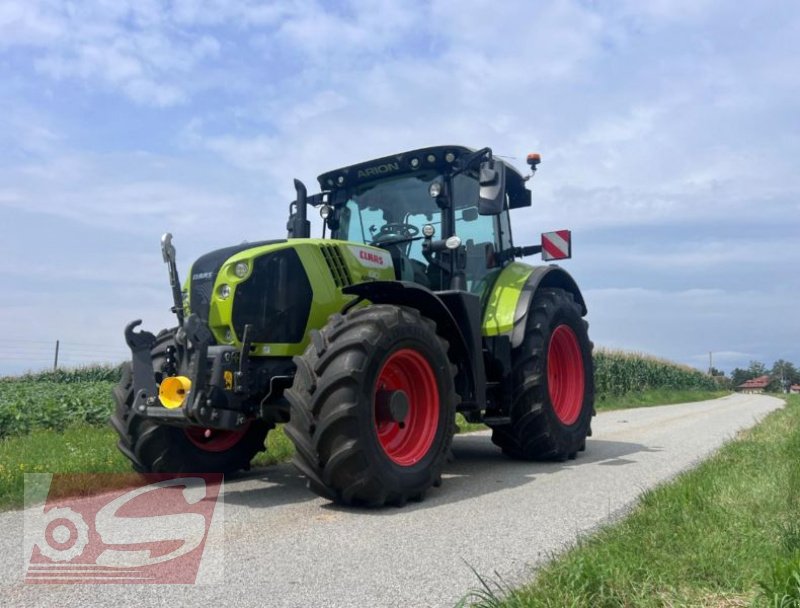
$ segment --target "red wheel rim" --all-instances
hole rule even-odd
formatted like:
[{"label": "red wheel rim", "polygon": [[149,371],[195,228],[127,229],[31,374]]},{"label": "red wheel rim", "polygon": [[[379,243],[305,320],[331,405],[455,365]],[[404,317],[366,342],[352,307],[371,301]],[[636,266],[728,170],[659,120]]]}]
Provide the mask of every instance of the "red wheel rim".
[{"label": "red wheel rim", "polygon": [[376,382],[374,402],[377,406],[377,390],[404,391],[408,401],[408,411],[403,423],[398,422],[383,414],[379,408],[375,407],[375,425],[379,442],[387,456],[395,463],[402,466],[412,466],[421,460],[428,452],[435,438],[439,420],[439,393],[435,373],[425,357],[413,349],[405,348],[392,353],[381,369]]},{"label": "red wheel rim", "polygon": [[553,409],[561,422],[566,425],[571,425],[577,420],[580,414],[584,397],[585,383],[583,358],[576,334],[569,326],[561,324],[557,327],[552,334],[548,348],[547,363],[548,390]]},{"label": "red wheel rim", "polygon": [[215,429],[200,427],[189,427],[184,430],[187,437],[193,445],[204,451],[211,452],[223,452],[235,446],[244,436],[250,425],[249,421],[242,429],[236,430],[229,430]]}]

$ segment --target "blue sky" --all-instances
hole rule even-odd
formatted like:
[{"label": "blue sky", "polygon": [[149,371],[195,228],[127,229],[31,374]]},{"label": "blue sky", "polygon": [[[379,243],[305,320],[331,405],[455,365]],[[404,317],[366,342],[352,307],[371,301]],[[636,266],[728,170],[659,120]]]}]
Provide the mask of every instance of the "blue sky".
[{"label": "blue sky", "polygon": [[699,0],[505,2],[459,1],[270,2],[213,0],[112,0],[77,2],[7,0],[0,4],[0,274],[6,293],[0,301],[0,374],[48,366],[56,338],[62,341],[62,360],[66,365],[124,358],[123,328],[127,321],[140,317],[151,330],[170,324],[170,294],[159,248],[160,234],[173,231],[181,273],[202,252],[239,241],[283,236],[294,176],[315,188],[315,176],[331,168],[416,147],[446,143],[491,147],[522,168],[529,151],[539,151],[544,159],[532,186],[534,207],[514,213],[516,242],[535,242],[543,230],[572,228],[575,258],[564,263],[585,291],[593,340],[599,345],[649,353],[704,368],[711,350],[720,369],[785,358],[799,364],[800,232],[800,6],[795,2],[730,3]]}]

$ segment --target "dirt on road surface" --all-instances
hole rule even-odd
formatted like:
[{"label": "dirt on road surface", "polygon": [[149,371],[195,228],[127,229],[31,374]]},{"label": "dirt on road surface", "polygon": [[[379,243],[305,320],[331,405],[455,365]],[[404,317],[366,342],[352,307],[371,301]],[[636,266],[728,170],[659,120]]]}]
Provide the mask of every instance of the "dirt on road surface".
[{"label": "dirt on road surface", "polygon": [[530,576],[533,567],[583,534],[626,513],[641,492],[667,480],[711,454],[740,430],[750,427],[784,402],[769,396],[738,394],[707,402],[605,412],[593,419],[594,434],[577,460],[560,463],[531,463],[508,460],[491,442],[487,431],[455,437],[453,449],[455,460],[447,466],[443,486],[433,489],[423,502],[373,511],[340,508],[312,495],[290,464],[262,469],[226,483],[224,495],[224,583],[211,585],[24,585],[23,512],[0,513],[0,606],[118,606],[122,608],[150,606],[291,606],[304,607],[317,606],[452,606],[478,583],[470,567],[483,574],[499,573],[506,582],[521,582]]}]

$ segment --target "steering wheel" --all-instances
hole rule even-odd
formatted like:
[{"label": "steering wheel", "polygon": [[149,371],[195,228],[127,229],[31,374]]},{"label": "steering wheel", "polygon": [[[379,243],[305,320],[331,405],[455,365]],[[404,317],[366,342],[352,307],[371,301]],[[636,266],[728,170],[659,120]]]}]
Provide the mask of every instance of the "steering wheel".
[{"label": "steering wheel", "polygon": [[419,228],[411,224],[399,222],[391,222],[382,226],[379,231],[374,240],[376,241],[384,237],[399,237],[403,239],[407,239],[412,238],[418,235],[420,231]]}]

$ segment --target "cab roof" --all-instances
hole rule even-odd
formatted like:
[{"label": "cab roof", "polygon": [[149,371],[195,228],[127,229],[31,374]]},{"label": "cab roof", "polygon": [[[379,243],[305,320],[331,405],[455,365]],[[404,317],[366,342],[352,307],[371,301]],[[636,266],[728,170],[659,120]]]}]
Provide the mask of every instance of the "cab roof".
[{"label": "cab roof", "polygon": [[[363,162],[323,173],[317,178],[322,190],[348,189],[361,184],[386,178],[419,171],[429,171],[433,169],[440,173],[447,173],[461,156],[475,152],[475,148],[453,145],[445,145],[417,149]],[[509,196],[509,208],[527,207],[531,205],[530,191],[525,188],[525,180],[516,168],[499,158],[494,158],[506,167],[506,189]]]}]

